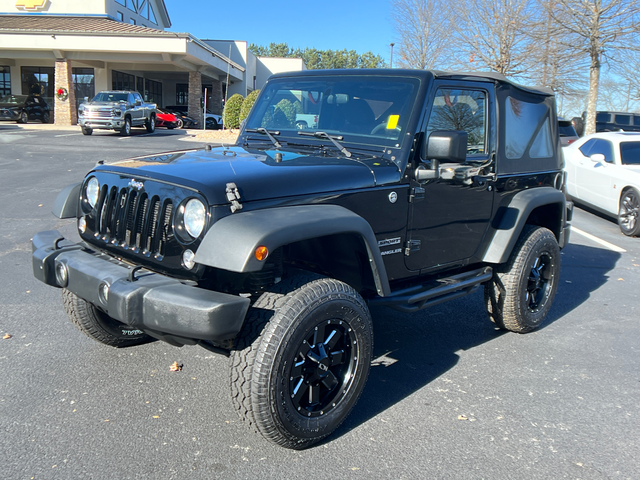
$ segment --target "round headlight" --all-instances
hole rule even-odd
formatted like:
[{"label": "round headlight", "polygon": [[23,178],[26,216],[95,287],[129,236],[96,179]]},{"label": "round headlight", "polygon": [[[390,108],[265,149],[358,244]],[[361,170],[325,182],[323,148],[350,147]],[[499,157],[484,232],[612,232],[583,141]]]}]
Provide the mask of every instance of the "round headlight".
[{"label": "round headlight", "polygon": [[205,207],[202,202],[196,199],[191,199],[186,204],[184,212],[184,224],[187,231],[193,238],[197,238],[202,232],[204,228],[206,215]]},{"label": "round headlight", "polygon": [[86,198],[92,208],[97,204],[98,199],[100,187],[98,180],[93,176],[89,181],[86,186]]}]

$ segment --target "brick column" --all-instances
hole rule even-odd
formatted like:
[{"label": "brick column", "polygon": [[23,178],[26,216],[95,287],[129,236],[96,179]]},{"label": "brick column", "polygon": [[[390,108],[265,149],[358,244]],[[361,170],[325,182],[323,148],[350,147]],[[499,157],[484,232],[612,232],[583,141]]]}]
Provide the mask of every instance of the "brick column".
[{"label": "brick column", "polygon": [[[57,125],[76,125],[78,120],[77,115],[75,95],[74,85],[72,79],[72,71],[70,59],[62,59],[55,62],[54,103],[54,123]],[[64,100],[58,99],[56,93],[59,88],[65,88],[68,93],[68,97]]]},{"label": "brick column", "polygon": [[202,73],[190,71],[189,74],[188,97],[188,115],[198,122],[199,126],[202,127],[203,117],[203,110],[200,101],[203,94],[202,91]]},{"label": "brick column", "polygon": [[217,80],[211,79],[212,86],[210,94],[210,99],[208,105],[211,112],[215,114],[222,115],[223,111],[222,102],[222,82]]}]

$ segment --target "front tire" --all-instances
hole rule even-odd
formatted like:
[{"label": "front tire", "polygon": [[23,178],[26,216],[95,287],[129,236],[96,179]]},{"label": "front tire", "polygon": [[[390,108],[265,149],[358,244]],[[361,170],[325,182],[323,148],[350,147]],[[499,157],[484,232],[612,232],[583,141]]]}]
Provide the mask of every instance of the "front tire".
[{"label": "front tire", "polygon": [[17,123],[21,124],[25,124],[28,123],[28,116],[27,112],[23,110],[24,111],[21,111],[17,120]]},{"label": "front tire", "polygon": [[629,188],[622,193],[620,200],[618,219],[618,223],[621,231],[624,235],[635,237],[640,235],[640,223],[639,219],[640,205],[640,195],[635,188]]},{"label": "front tire", "polygon": [[367,380],[371,360],[373,333],[371,317],[365,302],[356,291],[346,284],[333,279],[319,278],[295,286],[296,279],[283,282],[278,291],[264,293],[253,306],[245,322],[245,329],[239,340],[239,350],[233,352],[231,358],[231,382],[232,400],[240,417],[261,433],[267,440],[287,448],[302,449],[315,444],[333,432],[344,420],[357,402]]},{"label": "front tire", "polygon": [[485,306],[489,318],[502,329],[520,333],[528,332],[538,327],[543,321],[551,307],[558,285],[560,270],[560,250],[556,239],[552,232],[545,228],[532,225],[526,225],[507,263],[495,269],[493,279],[485,284],[484,294]]},{"label": "front tire", "polygon": [[43,114],[42,119],[42,123],[45,124],[51,123],[50,122],[50,113],[47,111],[46,110]]},{"label": "front tire", "polygon": [[131,132],[131,121],[129,117],[126,117],[124,122],[124,126],[121,128],[120,133],[123,136],[130,136]]},{"label": "front tire", "polygon": [[66,312],[70,319],[79,330],[89,337],[98,342],[114,347],[119,348],[140,345],[155,340],[140,330],[121,323],[110,317],[105,313],[98,309],[92,304],[82,299],[67,289],[63,289],[62,293],[63,303]]},{"label": "front tire", "polygon": [[81,128],[83,135],[92,135],[93,131],[91,128],[87,127],[81,127]]}]

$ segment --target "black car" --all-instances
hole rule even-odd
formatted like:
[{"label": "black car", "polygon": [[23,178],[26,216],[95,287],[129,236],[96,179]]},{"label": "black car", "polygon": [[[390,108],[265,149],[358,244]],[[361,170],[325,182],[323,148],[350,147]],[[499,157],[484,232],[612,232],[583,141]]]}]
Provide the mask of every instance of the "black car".
[{"label": "black car", "polygon": [[0,98],[0,120],[11,120],[20,123],[26,123],[30,120],[39,120],[45,123],[50,123],[50,109],[44,98],[38,95],[10,95]]},{"label": "black car", "polygon": [[405,312],[413,312],[484,289],[482,300],[487,315],[497,328],[523,333],[541,326],[551,307],[560,279],[561,248],[568,243],[571,206],[563,192],[563,165],[554,94],[552,90],[518,86],[499,74],[390,69],[285,72],[271,77],[251,110],[235,145],[178,151],[107,164],[100,161],[79,184],[68,186],[56,199],[54,215],[75,220],[82,242],[74,244],[54,230],[33,235],[33,273],[43,283],[62,289],[63,305],[71,321],[88,337],[112,347],[134,346],[158,339],[175,346],[196,345],[229,357],[231,400],[238,416],[270,441],[295,450],[311,446],[335,430],[354,407],[366,383],[372,359],[373,328],[370,307],[384,305]]}]

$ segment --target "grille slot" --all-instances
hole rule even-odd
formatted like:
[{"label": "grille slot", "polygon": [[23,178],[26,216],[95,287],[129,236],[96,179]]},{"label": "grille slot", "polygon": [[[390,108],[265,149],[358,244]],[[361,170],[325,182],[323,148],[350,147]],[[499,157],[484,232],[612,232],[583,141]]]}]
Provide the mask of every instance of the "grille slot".
[{"label": "grille slot", "polygon": [[96,223],[96,237],[100,238],[107,243],[160,259],[165,253],[166,246],[173,236],[172,227],[173,204],[170,198],[162,199],[156,195],[150,197],[144,192],[140,192],[130,187],[120,188],[113,186],[109,187],[105,185],[102,189],[96,211],[98,215]]}]

